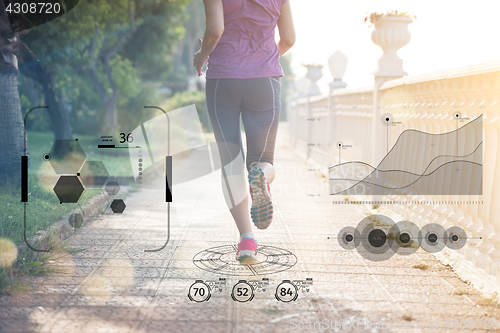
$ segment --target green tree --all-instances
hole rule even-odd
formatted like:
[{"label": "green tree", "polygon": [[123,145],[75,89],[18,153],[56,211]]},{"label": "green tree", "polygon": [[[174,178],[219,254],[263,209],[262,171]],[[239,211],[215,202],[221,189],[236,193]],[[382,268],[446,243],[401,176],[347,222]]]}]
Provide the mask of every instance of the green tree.
[{"label": "green tree", "polygon": [[123,100],[128,100],[145,91],[141,87],[141,80],[156,80],[166,78],[157,74],[166,72],[170,50],[175,43],[182,35],[182,14],[187,0],[160,1],[152,0],[83,0],[70,12],[57,20],[36,28],[27,36],[26,43],[40,59],[47,76],[54,78],[54,83],[51,87],[59,103],[71,104],[77,110],[97,108],[101,110],[96,116],[104,115],[102,122],[108,131],[117,129],[118,117],[118,106],[124,104]]}]

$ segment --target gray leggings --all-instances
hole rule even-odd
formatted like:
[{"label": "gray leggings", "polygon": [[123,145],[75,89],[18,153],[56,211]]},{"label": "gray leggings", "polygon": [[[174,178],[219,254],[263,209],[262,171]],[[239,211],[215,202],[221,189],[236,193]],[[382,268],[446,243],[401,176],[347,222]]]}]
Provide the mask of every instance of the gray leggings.
[{"label": "gray leggings", "polygon": [[255,163],[264,162],[273,164],[275,145],[281,107],[281,90],[280,77],[269,77],[265,78],[245,79],[207,79],[206,88],[207,107],[223,165],[230,163],[240,152],[244,159],[244,153],[241,135],[240,114],[244,127],[247,144],[247,153],[246,166],[249,170]]}]

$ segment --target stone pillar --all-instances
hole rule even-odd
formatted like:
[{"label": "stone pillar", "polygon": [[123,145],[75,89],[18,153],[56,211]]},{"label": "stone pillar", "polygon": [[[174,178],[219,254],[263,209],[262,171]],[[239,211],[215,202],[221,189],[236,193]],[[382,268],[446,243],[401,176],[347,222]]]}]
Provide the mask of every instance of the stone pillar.
[{"label": "stone pillar", "polygon": [[307,68],[307,71],[306,76],[310,81],[311,83],[309,87],[309,91],[308,95],[310,96],[319,95],[320,93],[319,86],[318,88],[317,81],[323,77],[322,70],[323,66],[321,65],[302,65]]},{"label": "stone pillar", "polygon": [[328,154],[328,167],[333,165],[332,156],[333,156],[332,151],[335,143],[333,142],[335,134],[335,107],[333,104],[333,99],[332,94],[334,90],[347,87],[347,84],[341,80],[347,68],[348,59],[345,54],[338,50],[332,54],[328,60],[329,67],[333,80],[333,81],[329,83],[328,108]]},{"label": "stone pillar", "polygon": [[372,159],[371,164],[375,167],[378,165],[386,154],[386,129],[380,119],[384,113],[382,95],[379,89],[381,85],[388,81],[408,75],[403,69],[402,65],[403,60],[398,57],[397,51],[410,41],[411,35],[408,29],[408,24],[412,22],[412,19],[408,17],[379,17],[374,23],[375,28],[371,35],[372,41],[383,49],[384,53],[382,57],[378,60],[378,66],[375,72],[371,73],[376,77],[374,79],[372,133],[373,139]]}]

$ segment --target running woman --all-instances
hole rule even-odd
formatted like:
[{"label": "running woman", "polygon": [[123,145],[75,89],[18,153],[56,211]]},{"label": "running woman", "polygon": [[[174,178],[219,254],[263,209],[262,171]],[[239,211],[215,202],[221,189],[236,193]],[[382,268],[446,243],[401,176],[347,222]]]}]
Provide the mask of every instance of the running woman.
[{"label": "running woman", "polygon": [[[238,246],[237,259],[256,258],[257,243],[252,232],[251,219],[258,229],[266,229],[272,221],[273,213],[269,184],[275,179],[275,170],[273,165],[275,144],[281,106],[281,78],[284,74],[279,62],[279,57],[287,52],[295,42],[295,33],[289,0],[204,0],[206,20],[206,27],[203,40],[199,40],[201,48],[194,56],[194,65],[201,77],[203,65],[208,61],[206,76],[206,95],[208,111],[221,158],[222,166],[222,181],[225,197],[240,234]],[[241,137],[240,116],[244,126],[247,145],[246,162]],[[248,172],[248,177],[252,199],[252,206],[249,213],[248,191],[244,171],[245,165]],[[277,25],[280,39],[275,42],[275,29]]]}]

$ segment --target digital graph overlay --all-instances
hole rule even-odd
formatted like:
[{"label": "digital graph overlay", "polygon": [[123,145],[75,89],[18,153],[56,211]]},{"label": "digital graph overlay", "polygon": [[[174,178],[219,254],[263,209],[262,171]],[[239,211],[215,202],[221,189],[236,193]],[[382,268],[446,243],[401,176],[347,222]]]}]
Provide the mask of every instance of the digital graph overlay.
[{"label": "digital graph overlay", "polygon": [[482,135],[482,124],[483,116],[481,115],[453,131],[440,134],[431,134],[415,130],[406,130],[402,133],[392,148],[376,168],[364,162],[348,162],[329,167],[330,195],[388,195],[392,194],[419,195],[482,195],[483,140]]},{"label": "digital graph overlay", "polygon": [[272,246],[262,245],[258,245],[256,259],[240,262],[236,260],[237,245],[232,244],[230,245],[224,245],[207,249],[196,254],[193,258],[193,263],[200,269],[217,274],[236,276],[258,276],[278,273],[292,268],[297,262],[296,256],[291,252],[287,250]]}]

